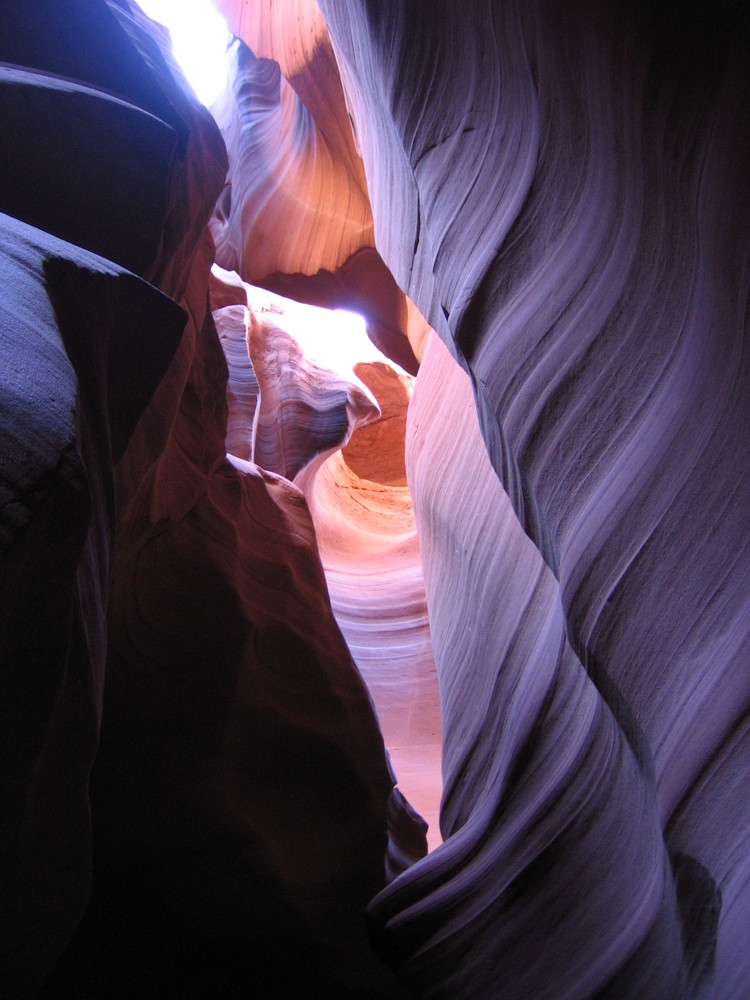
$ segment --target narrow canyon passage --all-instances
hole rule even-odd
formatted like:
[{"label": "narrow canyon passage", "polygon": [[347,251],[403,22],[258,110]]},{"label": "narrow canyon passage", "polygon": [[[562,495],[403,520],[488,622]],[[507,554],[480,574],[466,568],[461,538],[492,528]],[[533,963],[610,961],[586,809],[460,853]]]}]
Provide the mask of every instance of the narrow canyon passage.
[{"label": "narrow canyon passage", "polygon": [[335,617],[372,698],[400,791],[428,824],[427,840],[430,850],[440,844],[439,809],[442,790],[440,707],[416,524],[405,469],[406,423],[415,378],[387,358],[367,339],[361,317],[302,304],[243,283],[237,274],[214,266],[212,273],[213,316],[229,367],[226,451],[230,457],[259,463],[265,470],[292,478],[305,494],[315,528],[316,538]]},{"label": "narrow canyon passage", "polygon": [[750,19],[743,5],[600,0],[214,0],[197,45],[217,40],[225,61],[210,98],[197,95],[176,58],[198,0],[182,0],[173,37],[132,0],[6,0],[0,6],[0,657],[0,985],[11,1000],[241,1000],[747,1000],[750,977],[750,227]]},{"label": "narrow canyon passage", "polygon": [[356,365],[356,371],[379,402],[382,420],[356,430],[346,448],[330,457],[316,473],[311,490],[305,485],[336,619],[372,695],[400,791],[428,824],[427,841],[430,851],[441,843],[439,816],[442,783],[440,706],[417,531],[404,463],[406,416],[414,380],[381,362]]},{"label": "narrow canyon passage", "polygon": [[[288,37],[283,26],[289,13],[274,7],[242,10],[243,24],[229,50],[231,88],[218,98],[213,108],[230,152],[229,179],[212,223],[217,263],[278,293],[321,306],[358,309],[365,314],[370,338],[387,355],[378,362],[408,385],[405,397],[380,378],[380,396],[364,372],[364,357],[377,355],[366,349],[359,360],[349,347],[350,364],[381,404],[381,422],[356,428],[343,460],[333,454],[321,468],[318,459],[297,477],[310,506],[335,616],[370,691],[401,792],[428,824],[428,847],[440,844],[439,807],[442,788],[440,711],[417,537],[404,466],[406,409],[417,362],[408,338],[418,347],[430,328],[411,303],[407,301],[375,251],[366,182],[353,141],[327,31],[315,4],[299,5],[297,34]],[[288,329],[303,339],[308,325],[305,312],[292,307]],[[306,393],[303,373],[286,376],[298,384],[280,392]],[[335,339],[321,330],[320,345]],[[360,456],[356,471],[349,463],[357,452]],[[321,393],[328,376],[317,375]]]}]

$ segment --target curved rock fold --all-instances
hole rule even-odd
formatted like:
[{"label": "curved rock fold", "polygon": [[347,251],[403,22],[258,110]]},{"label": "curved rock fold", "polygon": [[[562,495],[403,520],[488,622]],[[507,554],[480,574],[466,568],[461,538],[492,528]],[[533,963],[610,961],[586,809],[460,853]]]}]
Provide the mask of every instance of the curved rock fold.
[{"label": "curved rock fold", "polygon": [[0,580],[0,979],[11,997],[280,997],[745,1000],[750,979],[750,624],[749,317],[750,21],[739,5],[524,1],[215,0],[233,32],[231,85],[210,113],[193,98],[170,51],[169,36],[130,0],[8,1],[0,5],[0,115],[6,138],[0,171]]}]

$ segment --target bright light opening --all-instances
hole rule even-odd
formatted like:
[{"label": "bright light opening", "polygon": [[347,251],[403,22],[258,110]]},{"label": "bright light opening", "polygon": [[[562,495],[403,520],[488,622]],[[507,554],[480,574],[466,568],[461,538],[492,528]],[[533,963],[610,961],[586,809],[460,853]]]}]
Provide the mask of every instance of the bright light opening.
[{"label": "bright light opening", "polygon": [[[369,339],[366,330],[366,320],[362,315],[345,309],[324,309],[300,304],[299,319],[289,331],[309,357],[323,367],[344,376],[351,372],[357,363],[379,361],[392,364]],[[285,309],[289,312],[295,308],[285,303]]]},{"label": "bright light opening", "polygon": [[139,5],[149,17],[165,26],[170,32],[175,57],[200,101],[208,107],[213,102],[227,83],[227,66],[226,51],[229,33],[225,22],[210,0],[138,0]]}]

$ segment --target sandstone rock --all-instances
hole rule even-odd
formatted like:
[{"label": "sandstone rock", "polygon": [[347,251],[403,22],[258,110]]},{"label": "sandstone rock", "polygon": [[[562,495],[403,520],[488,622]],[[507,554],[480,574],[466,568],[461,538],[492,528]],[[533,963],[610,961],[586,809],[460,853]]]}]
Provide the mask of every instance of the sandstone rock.
[{"label": "sandstone rock", "polygon": [[404,453],[407,409],[414,379],[381,361],[356,364],[355,373],[369,386],[382,412],[382,418],[356,430],[348,445],[311,473],[299,477],[308,499],[336,618],[371,693],[401,792],[428,824],[427,839],[431,850],[440,843],[439,808],[442,789],[441,766],[441,724],[437,684],[413,506],[406,480]]},{"label": "sandstone rock", "polygon": [[262,278],[263,287],[299,301],[329,308],[343,308],[360,314],[366,319],[368,336],[381,352],[410,374],[416,375],[418,363],[408,339],[409,335],[410,310],[408,301],[396,284],[377,251],[371,248],[362,248],[346,261],[334,273],[322,270],[313,275],[273,273]]},{"label": "sandstone rock", "polygon": [[[706,803],[725,803],[723,787],[738,799],[738,761],[748,759],[748,559],[747,366],[748,214],[744,185],[750,159],[747,113],[747,20],[723,4],[711,17],[669,6],[655,14],[640,5],[528,4],[483,0],[465,6],[379,5],[322,0],[363,153],[379,250],[397,280],[469,373],[480,424],[491,461],[527,534],[559,581],[563,631],[639,764],[631,779],[649,807],[633,811],[636,826],[655,809],[663,843],[675,865],[665,876],[664,849],[652,853],[652,886],[662,879],[665,905],[660,925],[641,922],[640,939],[624,939],[610,969],[615,996],[741,995],[747,978],[750,902],[745,875],[749,831],[747,815],[724,807],[705,820]],[[491,955],[466,961],[477,973],[451,996],[476,996]],[[412,947],[408,933],[390,908],[394,952]],[[445,759],[465,753],[468,768],[475,753],[448,732]],[[607,988],[605,979],[569,987],[572,996],[590,995]],[[518,888],[531,907],[542,874],[537,872]],[[655,934],[666,934],[662,967],[654,959]],[[539,941],[537,973],[547,960],[547,941]],[[558,865],[549,872],[549,892],[563,891],[554,878]],[[684,942],[683,971],[676,966],[680,933]],[[415,983],[421,958],[408,971]],[[696,939],[708,950],[696,958]]]},{"label": "sandstone rock", "polygon": [[248,352],[247,338],[248,328],[248,314],[246,305],[231,305],[212,311],[217,331],[226,360],[228,370],[227,393],[227,428],[225,440],[226,452],[246,461],[252,461],[253,451],[253,428],[259,393],[259,385]]},{"label": "sandstone rock", "polygon": [[[232,441],[272,471],[294,473],[308,500],[336,619],[372,696],[401,791],[429,824],[428,841],[433,848],[439,843],[438,812],[440,796],[440,718],[417,538],[403,459],[407,409],[413,378],[392,368],[364,339],[359,347],[345,319],[330,311],[303,305],[239,282],[236,276],[215,268],[212,296],[221,303],[242,289],[249,305],[247,345],[244,358],[239,344],[246,315],[238,305],[215,311],[229,365],[228,400]],[[388,807],[392,833],[389,868],[393,875],[424,854],[424,821],[416,817],[422,836],[409,826],[410,805],[395,805]],[[255,426],[251,407],[238,399],[250,368],[261,386]]]},{"label": "sandstone rock", "polygon": [[[225,453],[227,368],[207,301],[213,246],[206,224],[227,172],[224,145],[210,117],[182,87],[163,35],[133,4],[78,0],[66,5],[41,4],[26,21],[18,3],[2,6],[5,59],[83,81],[44,88],[64,111],[80,100],[101,108],[115,151],[121,105],[99,90],[116,90],[133,122],[156,111],[153,133],[177,137],[167,180],[157,171],[147,194],[168,190],[166,204],[131,197],[127,226],[106,235],[109,255],[127,261],[139,223],[149,252],[136,259],[151,285],[100,258],[9,219],[4,240],[4,337],[11,341],[2,375],[2,411],[10,445],[3,455],[6,530],[2,677],[4,728],[3,884],[5,984],[17,996],[34,995],[61,951],[66,950],[43,986],[43,996],[236,995],[251,983],[263,994],[400,996],[400,989],[364,939],[363,907],[384,882],[389,822],[413,836],[421,826],[393,791],[392,777],[371,703],[332,615],[305,497],[288,481]],[[76,194],[75,238],[95,243],[101,206],[82,176]],[[43,205],[55,178],[38,169],[33,180],[44,187],[32,206]]]},{"label": "sandstone rock", "polygon": [[225,17],[230,31],[244,42],[258,58],[276,61],[282,75],[290,84],[305,106],[331,153],[337,169],[351,176],[364,199],[365,211],[369,216],[367,192],[361,160],[358,154],[335,57],[325,23],[316,0],[291,0],[282,4],[267,0],[252,4],[239,4],[231,0],[217,0],[216,7]]},{"label": "sandstone rock", "polygon": [[[370,913],[382,946],[415,994],[447,997],[504,995],[510,982],[515,996],[551,996],[636,995],[646,980],[653,995],[684,996],[690,991],[689,962],[702,970],[714,944],[715,912],[684,958],[679,911],[653,783],[643,774],[644,765],[567,641],[559,584],[520,525],[488,459],[478,426],[469,380],[435,336],[424,357],[409,414],[407,460],[419,531],[442,711],[444,788],[441,817],[444,846],[410,869],[376,899]],[[709,905],[715,891],[705,879]]]},{"label": "sandstone rock", "polygon": [[[37,226],[4,219],[2,419],[3,693],[3,942],[16,995],[33,994],[62,949],[46,997],[294,995],[316,997],[623,997],[744,999],[750,971],[749,812],[748,415],[748,20],[738,7],[663,4],[471,0],[464,4],[220,0],[236,33],[234,90],[218,110],[230,157],[212,120],[186,93],[165,36],[127,0],[0,4],[0,115],[19,142],[5,151],[0,206]],[[261,408],[241,348],[246,286],[211,278],[212,226],[220,264],[283,294],[362,310],[373,338],[411,373],[424,358],[409,414],[408,492],[398,451],[410,380],[385,366],[357,369],[384,413],[332,454],[373,402],[292,347],[282,324],[252,323]],[[435,763],[440,723],[413,513],[421,538],[443,721],[443,844],[424,859],[424,824],[394,786],[383,734],[409,797]],[[370,933],[402,984],[378,962],[363,934],[362,914],[372,894]],[[260,454],[250,429],[264,405]],[[69,200],[49,196],[64,178]]]},{"label": "sandstone rock", "polygon": [[330,42],[316,3],[296,0],[294,4],[261,4],[239,8],[229,3],[219,4],[238,39],[231,49],[231,90],[216,101],[214,109],[230,154],[230,173],[211,225],[219,265],[240,273],[245,281],[311,304],[351,309],[365,314],[371,339],[388,356],[414,375],[417,365],[407,340],[408,302],[373,246],[371,214],[361,159],[357,153]]},{"label": "sandstone rock", "polygon": [[[89,87],[19,68],[3,67],[0,72],[0,128],[14,139],[0,165],[0,210],[75,244],[85,246],[139,274],[146,274],[156,261],[164,217],[171,163],[177,144],[177,134],[167,124],[139,108]],[[90,211],[91,204],[99,206],[96,214]],[[133,211],[134,203],[141,208],[137,216]]]},{"label": "sandstone rock", "polygon": [[224,268],[238,271],[244,279],[256,284],[266,275],[276,272],[313,274],[322,268],[333,271],[360,248],[372,245],[370,208],[359,164],[359,179],[338,158],[304,102],[283,75],[277,62],[258,57],[238,39],[230,49],[232,91],[217,100],[214,109],[230,155],[230,173],[212,225],[217,261]]},{"label": "sandstone rock", "polygon": [[[348,379],[318,364],[305,353],[291,331],[284,328],[288,310],[296,304],[264,292],[259,304],[257,291],[251,298],[247,336],[248,352],[258,379],[260,395],[253,425],[253,459],[264,468],[293,480],[314,458],[320,460],[349,441],[354,428],[380,417],[380,411],[374,398],[352,373]],[[317,326],[333,317],[317,307],[301,307],[307,315],[317,315],[313,321]],[[304,324],[306,316],[297,319]]]},{"label": "sandstone rock", "polygon": [[106,624],[114,530],[113,465],[122,455],[140,417],[177,348],[185,321],[185,312],[156,289],[112,263],[7,216],[0,216],[0,334],[3,362],[0,378],[0,411],[3,445],[0,455],[0,547],[3,615],[0,630],[0,702],[2,706],[2,808],[0,815],[0,963],[6,988],[14,995],[31,994],[54,964],[85,909],[91,878],[91,838],[88,778],[96,753],[101,718],[107,648]]}]

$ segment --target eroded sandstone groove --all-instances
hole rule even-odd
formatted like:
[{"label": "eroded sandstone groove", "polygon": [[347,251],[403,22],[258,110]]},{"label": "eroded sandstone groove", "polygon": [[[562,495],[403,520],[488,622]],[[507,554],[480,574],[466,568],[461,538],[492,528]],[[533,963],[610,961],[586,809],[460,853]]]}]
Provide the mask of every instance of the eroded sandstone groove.
[{"label": "eroded sandstone groove", "polygon": [[[3,561],[0,900],[3,979],[15,996],[248,996],[492,998],[745,998],[750,977],[750,687],[748,370],[750,25],[739,6],[551,1],[219,0],[232,31],[233,82],[211,116],[194,101],[169,55],[167,35],[126,0],[8,1],[0,7],[0,117],[10,137],[0,170],[1,391],[0,551]],[[274,295],[359,310],[386,357],[337,373],[302,349]],[[444,791],[439,820],[443,843],[425,857],[424,825],[394,785],[400,774],[432,788],[441,725]]]}]

